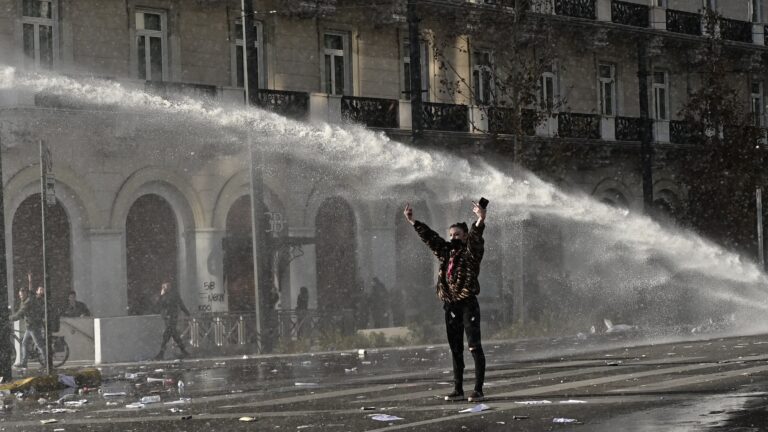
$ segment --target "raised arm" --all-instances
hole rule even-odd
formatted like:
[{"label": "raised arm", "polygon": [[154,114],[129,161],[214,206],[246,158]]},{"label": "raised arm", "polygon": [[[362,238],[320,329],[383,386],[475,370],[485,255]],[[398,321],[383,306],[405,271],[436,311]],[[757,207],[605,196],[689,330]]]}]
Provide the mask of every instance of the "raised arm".
[{"label": "raised arm", "polygon": [[482,260],[484,252],[484,241],[483,234],[485,227],[486,210],[475,203],[474,204],[473,212],[477,215],[477,221],[472,224],[468,234],[467,245],[470,252],[477,261],[478,263]]},{"label": "raised arm", "polygon": [[449,243],[446,241],[438,234],[423,223],[414,219],[413,210],[410,204],[406,204],[404,211],[405,216],[407,221],[413,225],[417,233],[421,239],[432,251],[436,256],[441,257],[444,250],[449,247]]}]

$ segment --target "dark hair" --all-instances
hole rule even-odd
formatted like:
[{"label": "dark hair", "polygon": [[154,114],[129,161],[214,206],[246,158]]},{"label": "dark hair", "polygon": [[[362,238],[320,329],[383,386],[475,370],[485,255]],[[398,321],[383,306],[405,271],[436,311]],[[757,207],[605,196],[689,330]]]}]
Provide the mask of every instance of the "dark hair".
[{"label": "dark hair", "polygon": [[449,229],[453,228],[457,228],[463,230],[464,233],[467,234],[469,230],[467,224],[464,222],[459,222],[452,224],[449,228]]}]

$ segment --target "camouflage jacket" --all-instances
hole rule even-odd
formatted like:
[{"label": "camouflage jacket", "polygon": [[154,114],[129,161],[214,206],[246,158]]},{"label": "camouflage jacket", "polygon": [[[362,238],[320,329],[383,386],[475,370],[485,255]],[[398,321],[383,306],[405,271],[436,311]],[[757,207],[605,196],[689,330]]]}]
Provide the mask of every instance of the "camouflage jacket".
[{"label": "camouflage jacket", "polygon": [[[436,290],[438,297],[445,302],[454,302],[480,294],[480,288],[478,280],[480,266],[484,252],[484,245],[483,232],[486,225],[482,224],[478,227],[474,222],[471,226],[466,244],[458,249],[452,249],[451,244],[422,222],[416,221],[414,227],[419,236],[428,246],[439,260],[439,266]],[[453,259],[453,268],[449,279],[447,274],[450,260]]]}]

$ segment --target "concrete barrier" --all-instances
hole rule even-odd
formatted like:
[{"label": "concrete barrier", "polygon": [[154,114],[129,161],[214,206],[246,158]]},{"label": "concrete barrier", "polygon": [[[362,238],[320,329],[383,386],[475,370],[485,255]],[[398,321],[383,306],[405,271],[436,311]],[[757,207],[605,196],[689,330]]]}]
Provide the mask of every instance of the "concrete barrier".
[{"label": "concrete barrier", "polygon": [[95,358],[94,318],[61,318],[59,332],[55,334],[64,337],[70,350],[69,361],[88,361],[93,362]]},{"label": "concrete barrier", "polygon": [[141,316],[132,316],[93,319],[94,329],[94,360],[95,364],[107,363],[141,361],[151,359],[158,353],[164,327],[162,318],[158,315],[145,315]]}]

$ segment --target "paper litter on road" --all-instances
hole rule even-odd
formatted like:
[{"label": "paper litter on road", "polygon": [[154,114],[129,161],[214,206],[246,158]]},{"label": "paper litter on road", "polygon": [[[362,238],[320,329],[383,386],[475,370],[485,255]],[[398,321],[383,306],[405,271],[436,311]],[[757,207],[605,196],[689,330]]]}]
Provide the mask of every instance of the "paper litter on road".
[{"label": "paper litter on road", "polygon": [[125,392],[109,392],[101,394],[104,397],[120,397],[127,396],[127,393]]},{"label": "paper litter on road", "polygon": [[144,403],[136,402],[134,403],[132,403],[125,406],[125,408],[134,409],[141,409],[145,407]]},{"label": "paper litter on road", "polygon": [[561,401],[558,403],[563,404],[583,404],[588,402],[581,400],[574,400],[570,399],[572,400]]},{"label": "paper litter on road", "polygon": [[320,385],[317,383],[315,383],[301,382],[297,382],[296,381],[295,386],[302,387],[312,387]]},{"label": "paper litter on road", "polygon": [[85,398],[80,400],[72,401],[66,401],[65,400],[64,405],[70,407],[81,407],[88,402]]},{"label": "paper litter on road", "polygon": [[126,372],[124,376],[126,380],[137,380],[139,377],[140,376],[136,373],[132,373]]},{"label": "paper litter on road", "polygon": [[534,405],[551,404],[552,402],[548,400],[534,400],[530,401],[519,401],[514,403],[525,405]]},{"label": "paper litter on road", "polygon": [[553,423],[564,424],[573,424],[578,422],[578,420],[570,418],[554,418],[553,421]]},{"label": "paper litter on road", "polygon": [[357,367],[352,367],[354,368],[348,368],[350,369],[345,368],[345,373],[352,373],[357,371]]},{"label": "paper litter on road", "polygon": [[69,375],[61,374],[58,375],[58,380],[59,382],[67,387],[77,387],[77,384],[74,377]]},{"label": "paper litter on road", "polygon": [[245,416],[244,417],[240,417],[239,420],[241,422],[255,422],[257,418]]},{"label": "paper litter on road", "polygon": [[459,411],[459,413],[475,413],[484,411],[489,410],[492,408],[485,404],[478,404],[476,406]]},{"label": "paper litter on road", "polygon": [[378,421],[382,421],[385,422],[392,421],[403,420],[405,419],[396,416],[385,414],[377,414],[372,416],[371,415],[371,419]]},{"label": "paper litter on road", "polygon": [[40,420],[41,424],[51,424],[59,422],[55,419],[46,419],[44,420]]},{"label": "paper litter on road", "polygon": [[180,399],[173,401],[164,402],[164,405],[177,405],[189,403],[191,400],[191,398],[180,398]]}]

